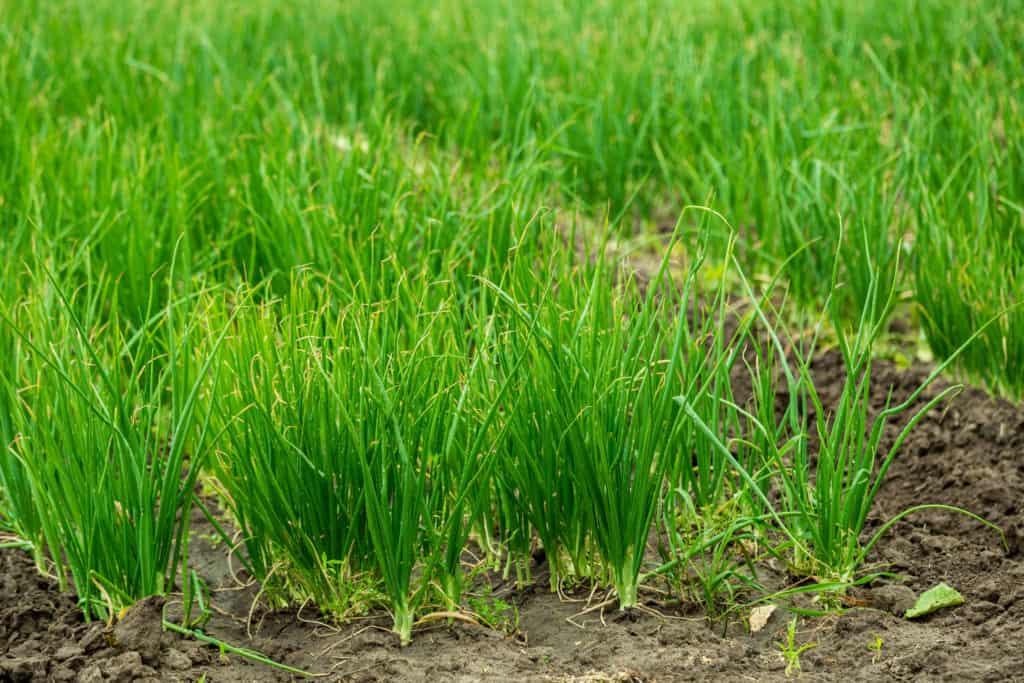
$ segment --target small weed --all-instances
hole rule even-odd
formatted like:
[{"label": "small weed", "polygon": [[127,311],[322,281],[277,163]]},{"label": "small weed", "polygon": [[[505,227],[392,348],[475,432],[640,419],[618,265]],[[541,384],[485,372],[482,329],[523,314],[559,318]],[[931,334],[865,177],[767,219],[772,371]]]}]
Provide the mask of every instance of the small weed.
[{"label": "small weed", "polygon": [[796,645],[796,629],[798,618],[794,617],[788,624],[786,642],[776,642],[786,664],[785,673],[787,677],[799,674],[801,670],[801,665],[800,658],[803,653],[818,646],[813,642],[800,645]]},{"label": "small weed", "polygon": [[873,664],[878,662],[881,658],[884,642],[881,636],[875,634],[873,642],[872,642],[867,646],[869,650],[873,652],[872,661]]},{"label": "small weed", "polygon": [[507,633],[514,633],[518,630],[519,618],[518,609],[513,605],[501,599],[490,596],[488,589],[487,594],[481,596],[468,598],[468,603],[472,611],[481,623],[495,630]]}]

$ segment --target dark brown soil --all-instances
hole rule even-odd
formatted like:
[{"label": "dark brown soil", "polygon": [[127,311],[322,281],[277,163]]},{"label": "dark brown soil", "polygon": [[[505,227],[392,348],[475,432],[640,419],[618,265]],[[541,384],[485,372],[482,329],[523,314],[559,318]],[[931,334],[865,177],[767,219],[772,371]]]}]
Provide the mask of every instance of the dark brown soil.
[{"label": "dark brown soil", "polygon": [[[924,420],[901,450],[878,502],[879,519],[918,503],[937,502],[967,507],[1007,530],[1008,552],[994,533],[966,517],[940,512],[924,512],[901,523],[880,543],[872,560],[886,563],[905,580],[878,582],[853,594],[866,606],[839,615],[800,619],[796,642],[816,644],[801,656],[802,678],[819,681],[882,680],[1024,681],[1024,410],[971,388]],[[192,553],[195,566],[216,590],[213,601],[217,611],[205,631],[231,644],[260,650],[281,662],[330,675],[325,680],[382,681],[545,681],[785,680],[784,662],[776,643],[784,638],[788,616],[777,610],[763,630],[751,634],[738,622],[727,630],[708,624],[695,608],[621,614],[613,606],[584,613],[587,595],[572,601],[540,589],[506,595],[520,609],[519,633],[507,635],[468,624],[438,624],[417,630],[411,647],[399,648],[384,616],[335,629],[313,623],[313,609],[254,615],[249,639],[245,625],[256,587],[239,588],[227,567],[225,551],[197,533]],[[59,593],[18,550],[0,550],[0,681],[195,681],[290,681],[291,676],[234,656],[221,657],[216,649],[160,630],[162,602],[153,598],[140,604],[113,627],[84,623],[72,597]],[[921,592],[942,580],[962,591],[967,603],[912,622],[897,616]],[[927,367],[902,370],[881,361],[876,366],[875,396],[880,407],[891,384],[897,398],[908,395],[926,375]],[[813,369],[827,403],[836,398],[843,371],[838,356],[824,353]],[[169,604],[168,617],[178,614],[177,605]]]}]

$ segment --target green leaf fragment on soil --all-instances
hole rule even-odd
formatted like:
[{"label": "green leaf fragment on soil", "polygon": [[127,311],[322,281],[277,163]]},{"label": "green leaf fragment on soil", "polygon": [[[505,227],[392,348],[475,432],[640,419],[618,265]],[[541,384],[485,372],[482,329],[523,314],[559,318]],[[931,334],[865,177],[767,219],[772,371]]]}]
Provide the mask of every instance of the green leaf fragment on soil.
[{"label": "green leaf fragment on soil", "polygon": [[941,609],[960,605],[964,603],[964,598],[957,590],[944,583],[941,583],[926,591],[919,596],[914,606],[908,609],[904,615],[907,620],[927,615]]}]

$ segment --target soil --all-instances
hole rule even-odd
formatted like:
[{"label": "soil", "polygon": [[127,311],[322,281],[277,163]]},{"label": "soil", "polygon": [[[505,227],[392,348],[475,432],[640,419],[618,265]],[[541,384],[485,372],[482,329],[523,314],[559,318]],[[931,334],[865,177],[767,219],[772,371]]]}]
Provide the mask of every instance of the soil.
[{"label": "soil", "polygon": [[[800,657],[802,679],[819,681],[934,680],[1024,682],[1024,409],[970,388],[918,424],[893,465],[878,502],[874,524],[914,504],[934,502],[966,507],[1005,529],[1008,549],[992,531],[964,516],[931,510],[900,522],[877,547],[871,560],[887,563],[903,579],[879,581],[852,593],[859,607],[832,616],[800,619],[796,644],[815,644]],[[777,643],[785,639],[788,615],[777,609],[764,628],[752,634],[741,619],[727,625],[709,623],[695,606],[647,608],[625,614],[614,608],[584,610],[604,597],[579,594],[559,597],[542,588],[518,593],[496,581],[494,593],[519,607],[518,631],[510,635],[466,623],[440,623],[418,629],[410,646],[400,649],[384,614],[337,628],[315,623],[313,608],[257,613],[246,627],[256,587],[240,585],[223,548],[211,542],[197,519],[192,563],[213,589],[214,614],[205,632],[233,645],[259,650],[274,659],[340,681],[567,681],[786,680],[785,664]],[[240,681],[285,681],[293,676],[160,629],[162,612],[175,619],[180,605],[154,598],[141,602],[113,626],[84,622],[72,596],[60,593],[19,550],[0,550],[0,681]],[[931,370],[924,365],[903,369],[881,360],[876,364],[873,397],[880,408],[891,385],[896,400],[907,396]],[[912,622],[899,616],[920,592],[944,581],[963,593],[966,604]],[[815,361],[814,373],[826,405],[837,398],[844,370],[837,354],[827,352]],[[900,425],[893,425],[886,437],[890,443]]]}]

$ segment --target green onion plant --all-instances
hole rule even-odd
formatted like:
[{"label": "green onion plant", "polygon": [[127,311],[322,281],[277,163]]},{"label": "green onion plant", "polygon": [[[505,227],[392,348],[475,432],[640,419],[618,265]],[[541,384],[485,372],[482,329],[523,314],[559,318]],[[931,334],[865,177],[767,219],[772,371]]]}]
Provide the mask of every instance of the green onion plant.
[{"label": "green onion plant", "polygon": [[[211,358],[192,359],[189,347],[197,319],[184,319],[170,305],[161,316],[148,316],[154,323],[130,338],[122,332],[117,301],[109,288],[100,286],[67,294],[52,277],[49,286],[19,305],[6,324],[23,359],[17,374],[4,376],[5,392],[16,391],[17,400],[11,412],[18,437],[5,456],[5,492],[18,516],[18,527],[45,555],[62,588],[73,585],[86,618],[106,618],[143,597],[169,592],[187,559],[188,527],[196,480],[209,446],[209,411],[201,408],[200,394]],[[96,325],[100,307],[107,307],[107,323]],[[8,471],[19,470],[12,486]],[[169,392],[174,396],[167,405],[163,400]]]}]

